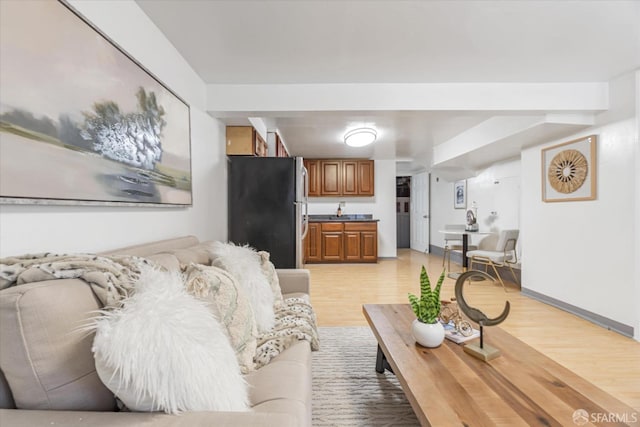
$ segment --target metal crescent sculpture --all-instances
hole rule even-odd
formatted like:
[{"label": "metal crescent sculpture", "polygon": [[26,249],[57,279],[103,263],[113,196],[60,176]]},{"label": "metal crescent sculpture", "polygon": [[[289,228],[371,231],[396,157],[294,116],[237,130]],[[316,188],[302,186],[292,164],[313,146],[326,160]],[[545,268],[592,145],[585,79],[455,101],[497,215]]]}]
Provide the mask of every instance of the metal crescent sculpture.
[{"label": "metal crescent sculpture", "polygon": [[465,300],[463,294],[463,286],[465,282],[473,277],[479,276],[492,281],[495,279],[484,271],[471,270],[461,274],[457,280],[455,286],[455,296],[460,310],[470,319],[482,326],[494,326],[504,321],[507,317],[510,311],[510,305],[509,301],[505,301],[505,306],[503,312],[497,317],[492,319],[487,317],[483,312],[476,308],[468,305]]}]

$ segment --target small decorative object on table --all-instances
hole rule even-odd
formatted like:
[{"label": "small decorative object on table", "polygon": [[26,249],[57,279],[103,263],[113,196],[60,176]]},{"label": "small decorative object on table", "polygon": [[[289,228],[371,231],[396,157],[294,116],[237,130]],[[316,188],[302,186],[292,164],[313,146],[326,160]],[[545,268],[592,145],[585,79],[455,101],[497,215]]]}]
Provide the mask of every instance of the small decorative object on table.
[{"label": "small decorative object on table", "polygon": [[471,208],[467,210],[466,217],[466,222],[465,231],[478,231],[479,227],[477,221],[477,204],[473,200]]},{"label": "small decorative object on table", "polygon": [[501,353],[499,349],[484,344],[484,335],[483,327],[496,325],[504,321],[508,316],[510,309],[510,305],[509,301],[505,301],[505,306],[502,313],[497,318],[489,318],[480,310],[467,304],[463,295],[463,288],[465,281],[470,280],[475,276],[480,276],[493,281],[493,278],[483,271],[471,270],[463,273],[457,280],[455,286],[455,295],[458,302],[459,308],[469,319],[479,324],[480,332],[479,336],[480,340],[479,345],[473,344],[466,344],[463,350],[467,353],[486,362],[500,356]]},{"label": "small decorative object on table", "polygon": [[[456,302],[456,298],[455,297],[448,301],[441,301],[441,306],[442,306],[439,317],[445,328],[445,337],[451,339],[452,334],[447,332],[454,332],[463,338],[468,337],[472,337],[476,331],[472,328],[471,323],[463,318]],[[458,339],[453,341],[460,342]],[[451,326],[448,329],[447,326]]]},{"label": "small decorative object on table", "polygon": [[428,275],[424,266],[422,266],[420,277],[420,285],[421,293],[420,298],[410,293],[408,295],[411,307],[417,318],[412,325],[412,332],[417,343],[425,347],[437,347],[442,344],[444,337],[444,329],[442,325],[438,320],[441,305],[440,300],[440,291],[445,275],[445,269],[442,273],[435,288],[431,289],[430,281]]}]

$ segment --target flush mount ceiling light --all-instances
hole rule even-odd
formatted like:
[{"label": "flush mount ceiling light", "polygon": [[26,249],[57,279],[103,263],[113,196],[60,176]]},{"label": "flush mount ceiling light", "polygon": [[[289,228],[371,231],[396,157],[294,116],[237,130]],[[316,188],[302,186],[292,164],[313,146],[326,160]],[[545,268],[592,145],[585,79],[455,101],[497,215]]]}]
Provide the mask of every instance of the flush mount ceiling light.
[{"label": "flush mount ceiling light", "polygon": [[348,145],[352,147],[362,147],[368,145],[372,143],[376,140],[377,134],[376,130],[372,128],[368,127],[362,127],[351,130],[344,135],[344,142]]}]

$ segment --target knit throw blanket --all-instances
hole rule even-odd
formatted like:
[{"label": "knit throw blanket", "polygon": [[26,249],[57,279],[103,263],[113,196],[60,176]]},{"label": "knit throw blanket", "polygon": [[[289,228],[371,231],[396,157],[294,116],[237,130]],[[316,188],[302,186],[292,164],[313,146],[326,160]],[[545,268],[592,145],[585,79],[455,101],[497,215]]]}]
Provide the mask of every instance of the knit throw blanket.
[{"label": "knit throw blanket", "polygon": [[[131,256],[100,256],[93,254],[77,254],[71,255],[63,254],[41,253],[0,259],[0,290],[13,286],[54,279],[80,279],[86,282],[104,307],[109,308],[119,307],[124,299],[132,294],[140,274],[140,266],[154,264],[147,259]],[[311,306],[303,298],[288,298],[275,307],[276,317],[276,324],[273,329],[259,336],[255,358],[256,368],[263,366],[298,340],[308,340],[313,351],[320,349],[315,314]]]},{"label": "knit throw blanket", "polygon": [[29,283],[55,279],[81,279],[87,283],[104,307],[118,307],[121,300],[130,295],[140,274],[140,266],[152,263],[142,258],[131,256],[100,256],[93,254],[63,254],[41,253],[0,259],[0,290],[13,286]]},{"label": "knit throw blanket", "polygon": [[316,322],[316,317],[311,305],[301,298],[288,298],[283,301],[283,303],[275,307],[276,323],[273,329],[259,336],[258,338],[256,354],[254,358],[256,365],[256,369],[265,365],[283,351],[299,340],[305,340],[309,342],[312,350],[316,352],[319,348],[319,337]]}]

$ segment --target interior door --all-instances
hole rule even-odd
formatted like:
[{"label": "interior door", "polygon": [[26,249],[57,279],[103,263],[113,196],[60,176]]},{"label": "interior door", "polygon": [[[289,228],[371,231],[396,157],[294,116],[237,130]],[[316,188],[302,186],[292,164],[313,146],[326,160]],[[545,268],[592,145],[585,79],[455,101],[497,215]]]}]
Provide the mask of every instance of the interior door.
[{"label": "interior door", "polygon": [[410,245],[411,249],[427,253],[429,252],[429,180],[427,172],[415,175],[411,179],[410,189],[411,233]]}]

